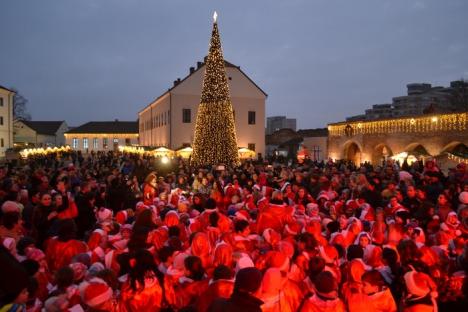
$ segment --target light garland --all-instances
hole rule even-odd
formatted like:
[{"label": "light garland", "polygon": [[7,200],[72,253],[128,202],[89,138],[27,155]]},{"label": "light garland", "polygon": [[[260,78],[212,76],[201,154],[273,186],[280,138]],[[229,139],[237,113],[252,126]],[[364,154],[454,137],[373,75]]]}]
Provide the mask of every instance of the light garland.
[{"label": "light garland", "polygon": [[192,164],[196,166],[213,165],[217,165],[222,163],[230,165],[237,165],[240,163],[239,158],[233,110],[229,93],[229,87],[227,82],[224,59],[222,51],[220,38],[217,24],[215,20],[213,27],[208,57],[206,62],[202,93],[197,115],[195,129],[192,158]]},{"label": "light garland", "polygon": [[467,113],[456,113],[452,114],[448,114],[436,115],[412,118],[404,118],[384,120],[374,121],[360,121],[356,122],[331,124],[328,126],[329,136],[348,136],[362,134],[377,134],[400,133],[419,133],[441,131],[465,131],[468,127],[467,123],[468,119]]},{"label": "light garland", "polygon": [[31,156],[42,155],[46,155],[54,153],[64,152],[68,152],[72,149],[68,146],[63,146],[59,147],[54,147],[40,148],[36,148],[24,149],[19,152],[20,156],[25,159]]},{"label": "light garland", "polygon": [[468,164],[468,158],[466,158],[460,157],[450,153],[447,153],[447,158],[450,160],[452,160],[458,163],[463,163]]}]

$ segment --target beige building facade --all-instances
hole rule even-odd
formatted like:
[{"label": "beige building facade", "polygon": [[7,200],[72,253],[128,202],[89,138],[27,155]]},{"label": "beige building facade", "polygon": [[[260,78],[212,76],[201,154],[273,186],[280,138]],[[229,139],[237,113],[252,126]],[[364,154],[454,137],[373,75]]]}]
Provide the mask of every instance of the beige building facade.
[{"label": "beige building facade", "polygon": [[13,147],[13,99],[15,92],[11,90],[4,87],[0,86],[0,157],[5,157],[5,152],[8,148]]},{"label": "beige building facade", "polygon": [[78,127],[72,129],[65,133],[65,141],[72,149],[85,153],[101,151],[117,151],[119,146],[135,146],[139,144],[138,122],[128,121],[120,121],[116,120],[111,122],[89,122]]},{"label": "beige building facade", "polygon": [[68,131],[68,127],[65,121],[28,121],[18,120],[14,122],[14,142],[15,146],[22,146],[47,147],[61,146],[66,145],[64,133]]},{"label": "beige building facade", "polygon": [[[196,119],[201,94],[205,65],[199,61],[197,68],[191,67],[188,77],[174,81],[174,86],[139,112],[139,132],[140,144],[144,146],[164,146],[174,150],[192,144]],[[256,85],[238,66],[225,62],[235,120],[238,146],[248,148],[265,156],[265,106],[267,94]]]}]

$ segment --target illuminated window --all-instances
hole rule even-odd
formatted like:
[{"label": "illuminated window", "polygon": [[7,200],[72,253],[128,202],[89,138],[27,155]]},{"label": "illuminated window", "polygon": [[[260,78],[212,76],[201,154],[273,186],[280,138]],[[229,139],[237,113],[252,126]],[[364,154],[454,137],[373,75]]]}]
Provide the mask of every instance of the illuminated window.
[{"label": "illuminated window", "polygon": [[75,149],[77,149],[79,144],[78,142],[78,138],[73,138],[72,141],[72,147]]},{"label": "illuminated window", "polygon": [[94,138],[93,141],[93,149],[98,149],[98,138]]},{"label": "illuminated window", "polygon": [[108,138],[103,138],[103,148],[106,149],[108,148]]},{"label": "illuminated window", "polygon": [[83,147],[84,149],[88,149],[89,145],[88,147],[88,138],[83,138]]}]

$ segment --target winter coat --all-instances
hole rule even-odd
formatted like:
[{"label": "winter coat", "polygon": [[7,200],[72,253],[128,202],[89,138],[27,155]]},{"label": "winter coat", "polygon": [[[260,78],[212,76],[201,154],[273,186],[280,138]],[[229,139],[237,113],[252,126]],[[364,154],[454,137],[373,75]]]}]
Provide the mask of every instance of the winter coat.
[{"label": "winter coat", "polygon": [[346,312],[345,306],[341,299],[337,298],[333,300],[324,300],[319,297],[315,293],[313,296],[306,300],[300,312]]},{"label": "winter coat", "polygon": [[223,299],[219,298],[214,301],[207,311],[212,312],[236,312],[240,311],[245,312],[262,312],[261,306],[264,302],[248,293],[238,291],[234,291],[229,299]]},{"label": "winter coat", "polygon": [[233,280],[218,280],[213,282],[209,285],[207,290],[202,293],[197,302],[196,306],[198,311],[203,312],[207,311],[210,306],[216,298],[221,298],[228,299],[232,295],[234,284]]},{"label": "winter coat", "polygon": [[122,287],[121,291],[120,310],[126,312],[130,312],[155,311],[159,311],[161,307],[162,299],[162,289],[159,283],[157,278],[153,276],[149,276],[145,278],[144,285],[140,285],[137,281],[137,290],[133,290],[131,286],[130,279],[127,280]]}]

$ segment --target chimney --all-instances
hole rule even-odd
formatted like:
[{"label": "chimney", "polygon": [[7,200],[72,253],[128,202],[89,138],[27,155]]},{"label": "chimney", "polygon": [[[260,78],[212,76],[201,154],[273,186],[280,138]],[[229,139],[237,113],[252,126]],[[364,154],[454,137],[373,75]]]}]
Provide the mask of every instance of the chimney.
[{"label": "chimney", "polygon": [[180,78],[176,78],[178,79],[173,82],[174,87],[178,85],[181,81],[181,79]]},{"label": "chimney", "polygon": [[190,74],[193,74],[195,72],[195,68],[194,67],[190,67]]},{"label": "chimney", "polygon": [[197,62],[197,69],[198,69],[204,64],[202,62]]}]

